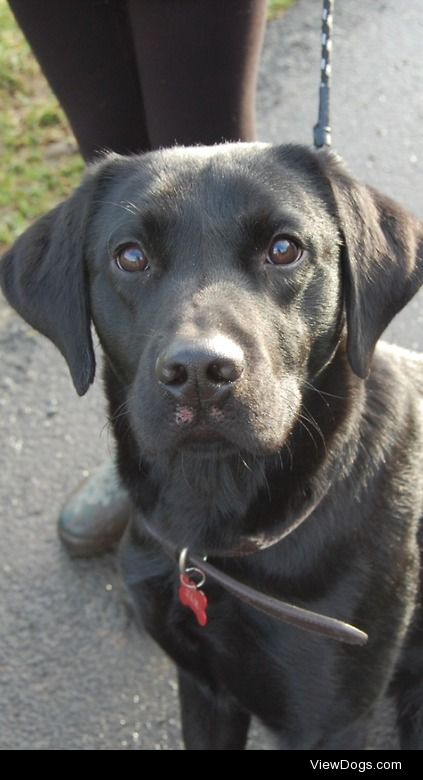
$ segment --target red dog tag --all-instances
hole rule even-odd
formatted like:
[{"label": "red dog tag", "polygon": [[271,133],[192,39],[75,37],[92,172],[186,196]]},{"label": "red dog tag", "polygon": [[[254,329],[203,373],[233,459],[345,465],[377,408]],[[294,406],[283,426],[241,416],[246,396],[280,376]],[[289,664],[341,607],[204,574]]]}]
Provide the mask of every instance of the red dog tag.
[{"label": "red dog tag", "polygon": [[181,584],[179,590],[179,597],[181,604],[191,609],[194,613],[197,619],[199,625],[204,626],[207,624],[207,613],[206,613],[208,601],[206,596],[202,590],[196,588],[195,583],[185,575],[181,579]]}]

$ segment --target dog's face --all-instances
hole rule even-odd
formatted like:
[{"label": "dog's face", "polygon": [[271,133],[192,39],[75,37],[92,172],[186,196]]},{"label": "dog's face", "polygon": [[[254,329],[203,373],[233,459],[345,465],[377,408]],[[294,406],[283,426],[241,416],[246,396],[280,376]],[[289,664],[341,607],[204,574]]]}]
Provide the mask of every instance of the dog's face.
[{"label": "dog's face", "polygon": [[143,452],[157,454],[183,448],[223,453],[235,450],[258,454],[276,452],[282,447],[300,414],[304,392],[340,349],[345,349],[347,320],[349,359],[355,374],[366,375],[375,342],[391,318],[417,290],[423,280],[422,237],[420,225],[390,202],[354,182],[331,155],[314,153],[299,147],[272,147],[255,143],[217,147],[169,150],[132,158],[110,157],[95,167],[72,198],[29,229],[6,257],[1,272],[6,295],[21,314],[56,343],[66,357],[78,392],[86,392],[95,371],[89,324],[91,317],[113,371],[126,389],[131,428]]},{"label": "dog's face", "polygon": [[235,449],[255,453],[278,451],[285,440],[300,410],[302,389],[334,352],[340,333],[341,291],[339,261],[339,238],[335,219],[329,215],[317,182],[305,182],[291,166],[279,163],[267,148],[231,147],[190,150],[177,149],[140,159],[114,189],[92,219],[89,272],[92,316],[105,351],[119,377],[130,390],[128,404],[131,426],[144,452],[190,448],[219,453]]}]

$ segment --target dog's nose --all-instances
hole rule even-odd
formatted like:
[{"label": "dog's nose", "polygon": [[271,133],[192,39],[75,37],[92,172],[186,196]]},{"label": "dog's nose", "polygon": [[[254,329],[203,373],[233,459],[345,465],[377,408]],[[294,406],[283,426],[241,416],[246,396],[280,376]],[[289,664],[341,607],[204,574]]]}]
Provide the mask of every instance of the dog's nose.
[{"label": "dog's nose", "polygon": [[245,362],[244,353],[240,346],[227,337],[217,335],[208,339],[185,340],[181,339],[176,340],[158,356],[155,369],[157,379],[175,399],[183,403],[193,403],[199,400],[203,401],[220,400],[230,394],[233,384],[239,380],[244,370]]}]

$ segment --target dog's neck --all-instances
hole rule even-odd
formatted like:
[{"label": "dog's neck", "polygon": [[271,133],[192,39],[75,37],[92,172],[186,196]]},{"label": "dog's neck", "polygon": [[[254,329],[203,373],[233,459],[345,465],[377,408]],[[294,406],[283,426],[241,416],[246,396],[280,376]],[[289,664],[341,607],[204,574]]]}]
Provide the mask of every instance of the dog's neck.
[{"label": "dog's neck", "polygon": [[171,458],[154,462],[151,472],[154,481],[161,486],[160,495],[155,509],[150,518],[163,535],[183,547],[190,546],[198,550],[232,546],[242,531],[242,519],[267,486],[267,464],[264,458],[252,458],[245,454],[238,453],[225,456],[199,457],[193,452],[178,452]]}]

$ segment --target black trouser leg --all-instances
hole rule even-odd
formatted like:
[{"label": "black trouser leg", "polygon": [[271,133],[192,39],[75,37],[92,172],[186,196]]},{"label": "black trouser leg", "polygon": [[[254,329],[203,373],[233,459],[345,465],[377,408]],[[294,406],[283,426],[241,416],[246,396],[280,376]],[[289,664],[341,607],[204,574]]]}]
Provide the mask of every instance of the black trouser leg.
[{"label": "black trouser leg", "polygon": [[10,5],[68,118],[84,158],[90,161],[99,150],[108,149],[122,153],[131,153],[174,144],[213,143],[225,140],[253,140],[255,136],[255,97],[256,77],[265,21],[266,0],[59,0],[10,0]]},{"label": "black trouser leg", "polygon": [[10,0],[10,5],[69,121],[84,159],[89,162],[100,150],[108,149],[124,154],[147,150],[150,146],[145,123],[144,110],[125,2],[120,0],[31,0]]},{"label": "black trouser leg", "polygon": [[256,79],[266,17],[266,0],[153,0],[129,0],[128,7],[145,109],[148,132],[153,147],[173,145],[175,142],[186,145],[198,143],[211,144],[225,140],[255,140],[255,103]]}]

